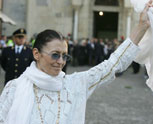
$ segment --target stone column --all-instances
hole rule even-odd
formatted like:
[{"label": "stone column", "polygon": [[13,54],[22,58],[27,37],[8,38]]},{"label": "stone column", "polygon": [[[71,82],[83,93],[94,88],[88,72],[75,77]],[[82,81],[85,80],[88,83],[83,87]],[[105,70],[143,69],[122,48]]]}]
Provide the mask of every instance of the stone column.
[{"label": "stone column", "polygon": [[124,0],[124,6],[127,11],[127,16],[126,21],[127,19],[126,32],[126,36],[127,38],[130,34],[131,28],[131,22],[132,10],[132,6],[130,0]]},{"label": "stone column", "polygon": [[80,10],[76,9],[74,11],[74,18],[73,31],[73,40],[77,40],[78,38],[78,15],[79,11]]},{"label": "stone column", "polygon": [[[2,35],[2,20],[0,20],[0,35]],[[2,11],[2,2],[4,1],[0,0],[0,11]]]},{"label": "stone column", "polygon": [[73,30],[73,40],[78,40],[78,33],[79,19],[79,11],[82,5],[83,1],[84,0],[72,0],[72,6],[74,10],[74,17]]},{"label": "stone column", "polygon": [[132,13],[130,9],[127,14],[127,23],[126,30],[127,28],[126,33],[127,38],[130,34],[131,28],[131,17]]}]

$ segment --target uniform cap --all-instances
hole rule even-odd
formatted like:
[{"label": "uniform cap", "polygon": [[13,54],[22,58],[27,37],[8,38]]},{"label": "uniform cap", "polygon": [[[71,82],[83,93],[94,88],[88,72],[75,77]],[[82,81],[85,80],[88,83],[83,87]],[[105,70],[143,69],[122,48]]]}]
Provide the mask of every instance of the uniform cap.
[{"label": "uniform cap", "polygon": [[19,29],[13,32],[13,36],[19,36],[17,35],[25,36],[26,34],[26,30],[22,28]]}]

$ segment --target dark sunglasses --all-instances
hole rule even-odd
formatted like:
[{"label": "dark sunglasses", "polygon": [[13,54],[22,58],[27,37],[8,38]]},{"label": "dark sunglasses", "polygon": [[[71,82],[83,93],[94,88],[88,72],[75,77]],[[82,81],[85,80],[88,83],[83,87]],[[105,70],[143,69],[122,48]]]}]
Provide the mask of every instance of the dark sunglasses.
[{"label": "dark sunglasses", "polygon": [[15,36],[15,37],[21,39],[25,37],[22,35],[17,35],[19,36]]},{"label": "dark sunglasses", "polygon": [[[42,51],[45,53],[49,55],[53,60],[57,60],[60,59],[61,55],[60,53],[50,53],[50,54],[46,52]],[[72,57],[71,56],[67,54],[63,54],[62,57],[63,60],[66,61],[70,61]]]}]

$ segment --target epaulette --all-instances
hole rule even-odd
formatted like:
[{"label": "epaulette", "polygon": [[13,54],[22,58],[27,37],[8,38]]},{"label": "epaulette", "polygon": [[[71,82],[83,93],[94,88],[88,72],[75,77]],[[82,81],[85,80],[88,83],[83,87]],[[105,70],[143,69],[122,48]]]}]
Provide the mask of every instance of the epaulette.
[{"label": "epaulette", "polygon": [[10,48],[13,50],[16,48],[13,46]]},{"label": "epaulette", "polygon": [[22,48],[25,50],[28,48],[25,46]]}]

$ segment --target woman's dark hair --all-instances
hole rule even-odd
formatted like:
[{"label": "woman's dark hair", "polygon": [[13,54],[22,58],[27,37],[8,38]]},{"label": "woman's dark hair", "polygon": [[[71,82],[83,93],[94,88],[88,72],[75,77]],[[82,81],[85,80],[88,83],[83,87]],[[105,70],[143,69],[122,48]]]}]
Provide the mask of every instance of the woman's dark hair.
[{"label": "woman's dark hair", "polygon": [[36,38],[33,48],[37,48],[39,51],[40,53],[41,51],[43,46],[44,46],[49,42],[53,41],[53,40],[57,39],[61,41],[65,40],[64,39],[64,37],[59,33],[54,30],[46,29],[48,30],[45,30],[39,33]]}]

